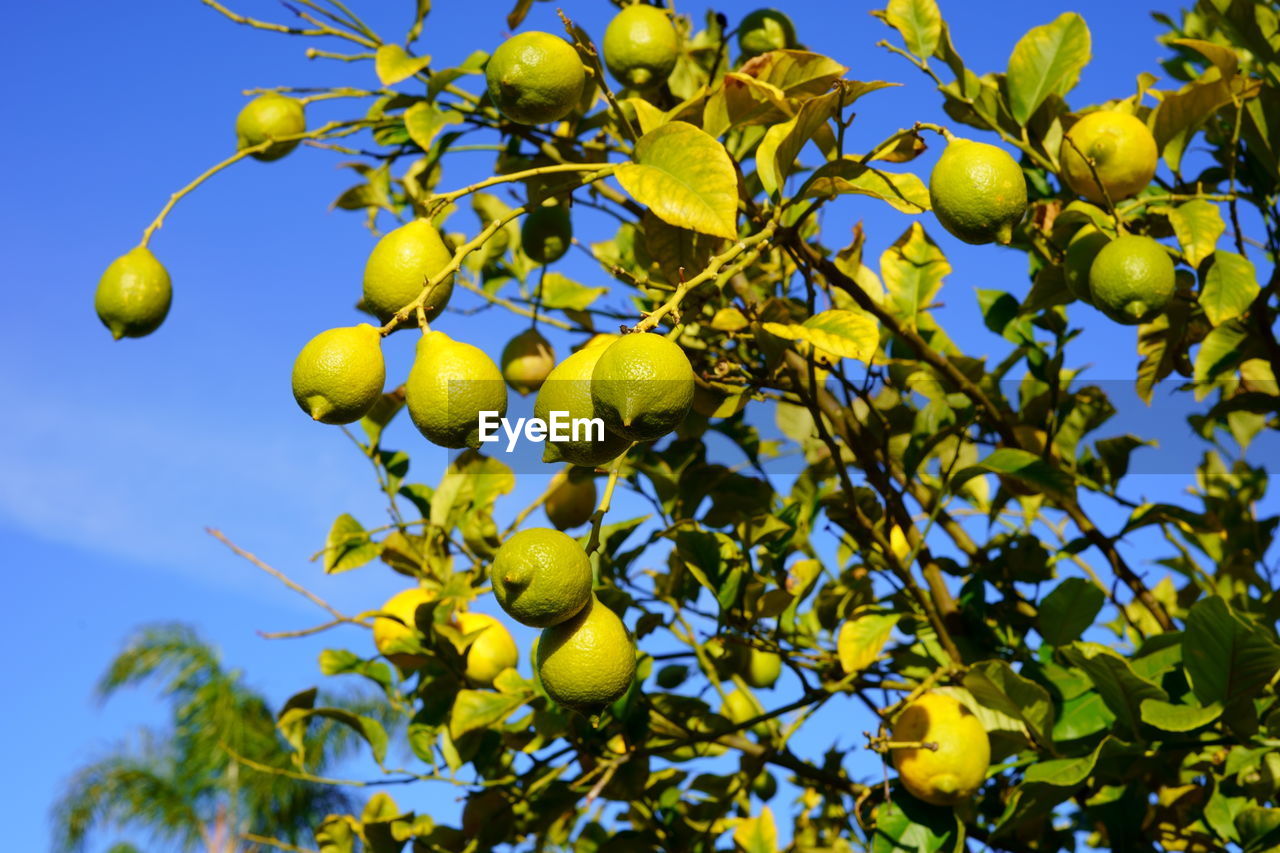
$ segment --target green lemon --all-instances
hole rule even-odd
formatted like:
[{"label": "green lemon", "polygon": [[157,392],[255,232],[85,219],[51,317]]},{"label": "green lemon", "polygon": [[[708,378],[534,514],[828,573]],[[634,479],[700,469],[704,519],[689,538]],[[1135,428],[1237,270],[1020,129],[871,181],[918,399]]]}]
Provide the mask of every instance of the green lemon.
[{"label": "green lemon", "polygon": [[517,667],[519,653],[514,638],[502,623],[489,615],[473,612],[466,612],[456,615],[457,629],[465,635],[480,632],[466,651],[465,676],[468,682],[476,686],[489,687],[503,670]]},{"label": "green lemon", "polygon": [[533,627],[545,628],[566,621],[581,611],[591,596],[592,572],[588,557],[577,541],[560,531],[544,528],[533,528],[517,532],[504,542],[494,558],[490,572],[494,593],[503,610],[520,623]]},{"label": "green lemon", "polygon": [[679,53],[679,36],[668,14],[662,9],[641,3],[636,3],[625,8],[615,16],[606,29],[603,44],[605,63],[612,75],[625,86],[645,88],[658,86],[665,82],[675,67]]},{"label": "green lemon", "polygon": [[[427,219],[416,219],[382,236],[367,259],[363,277],[363,306],[385,323],[398,311],[415,300],[421,293],[426,283],[452,261],[452,252],[447,248],[435,227]],[[448,303],[453,290],[453,275],[451,274],[435,286],[425,303],[427,321],[435,319]],[[400,327],[416,324],[416,318],[410,317]]]},{"label": "green lemon", "polygon": [[521,246],[528,257],[536,263],[546,265],[558,260],[565,255],[571,245],[573,233],[571,220],[567,209],[560,204],[540,206],[525,217],[521,229]]},{"label": "green lemon", "polygon": [[563,39],[545,32],[531,31],[512,36],[494,51],[486,66],[486,78],[489,95],[500,112],[514,123],[534,125],[563,119],[577,106],[586,78],[580,58],[575,48]]},{"label": "green lemon", "polygon": [[536,668],[540,681],[548,695],[560,705],[584,712],[596,711],[620,698],[632,684],[636,668],[634,644],[625,626],[614,612],[591,596],[579,614],[564,622],[542,630],[536,650]]},{"label": "green lemon", "polygon": [[406,403],[415,426],[432,443],[448,448],[479,447],[479,418],[481,412],[496,412],[498,417],[504,416],[507,408],[507,390],[500,370],[483,351],[469,344],[455,341],[442,332],[430,331],[419,340],[413,364],[405,384]]},{"label": "green lemon", "polygon": [[654,440],[670,432],[682,423],[691,408],[694,390],[694,374],[687,357],[679,346],[657,333],[626,334],[602,352],[592,374],[591,392],[593,404],[609,430],[634,441]]},{"label": "green lemon", "polygon": [[1105,197],[1084,157],[1090,158],[1106,192],[1113,202],[1135,195],[1152,181],[1157,167],[1158,149],[1152,133],[1142,121],[1131,114],[1100,109],[1083,117],[1066,132],[1059,153],[1062,175],[1071,190],[1097,203],[1104,203]]},{"label": "green lemon", "polygon": [[171,279],[167,271],[147,248],[139,246],[113,261],[107,268],[100,279],[95,294],[95,308],[99,318],[117,340],[123,337],[142,337],[152,332],[162,324],[170,308],[172,297]]},{"label": "green lemon", "polygon": [[523,396],[537,391],[543,384],[555,365],[554,353],[548,341],[535,329],[531,328],[512,338],[503,349],[500,360],[504,378],[509,386]]},{"label": "green lemon", "polygon": [[1092,225],[1085,225],[1079,229],[1068,244],[1063,265],[1064,278],[1068,289],[1076,298],[1088,304],[1093,305],[1093,298],[1089,288],[1089,277],[1092,264],[1100,250],[1111,241],[1109,235]]},{"label": "green lemon", "polygon": [[1090,268],[1089,287],[1095,306],[1114,321],[1128,326],[1149,322],[1164,312],[1172,301],[1176,287],[1175,268],[1169,254],[1161,244],[1150,237],[1127,235],[1110,242],[1099,250]]},{"label": "green lemon", "polygon": [[752,57],[769,51],[795,48],[797,44],[796,34],[793,22],[786,14],[775,9],[763,8],[751,12],[742,19],[738,29],[738,43],[744,57]]},{"label": "green lemon", "polygon": [[295,361],[292,374],[292,390],[298,405],[315,420],[329,424],[347,424],[363,418],[380,398],[385,380],[385,368],[379,331],[371,325],[361,324],[356,326],[330,329],[315,336],[304,346]]},{"label": "green lemon", "polygon": [[949,143],[932,171],[929,187],[932,207],[940,223],[953,235],[969,244],[1009,243],[1014,228],[1021,220],[1027,208],[1027,190],[1022,171],[1017,162],[1002,149],[995,146],[963,139],[955,139]]},{"label": "green lemon", "polygon": [[[719,713],[736,725],[740,725],[748,721],[764,715],[765,710],[753,694],[741,689],[735,689],[726,696]],[[750,730],[761,736],[768,736],[771,732],[771,726],[770,721],[764,720],[752,726]]]},{"label": "green lemon", "polygon": [[[568,420],[585,423],[600,417],[592,398],[592,374],[597,363],[607,346],[605,342],[588,346],[566,358],[549,373],[536,397],[534,411],[536,417],[549,422],[553,412],[563,412]],[[618,457],[630,446],[630,441],[607,430],[601,435],[598,430],[579,428],[576,440],[571,426],[568,438],[562,441],[549,436],[544,446],[543,462],[563,461],[587,467],[600,466]]]},{"label": "green lemon", "polygon": [[[237,117],[235,126],[238,148],[242,149],[261,144],[272,139],[303,134],[306,129],[304,109],[300,101],[275,93],[266,93],[255,98],[245,105]],[[274,161],[288,154],[300,143],[296,139],[270,145],[261,151],[255,152],[251,156],[262,161]]]},{"label": "green lemon", "polygon": [[588,522],[596,509],[597,491],[591,470],[583,468],[572,468],[558,486],[548,495],[543,507],[549,520],[559,531],[578,527]]},{"label": "green lemon", "polygon": [[751,647],[748,654],[746,666],[742,674],[747,683],[754,688],[771,688],[780,677],[782,664],[781,658],[778,654],[761,650]]}]

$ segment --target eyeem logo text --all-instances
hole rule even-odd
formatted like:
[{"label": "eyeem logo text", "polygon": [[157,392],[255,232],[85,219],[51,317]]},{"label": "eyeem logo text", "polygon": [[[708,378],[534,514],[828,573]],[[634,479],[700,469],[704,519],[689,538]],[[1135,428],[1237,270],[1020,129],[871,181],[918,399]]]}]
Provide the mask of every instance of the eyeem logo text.
[{"label": "eyeem logo text", "polygon": [[517,418],[514,422],[500,415],[499,411],[480,411],[478,419],[479,441],[483,443],[500,442],[499,430],[507,436],[506,452],[511,453],[522,435],[526,441],[540,443],[550,440],[554,442],[582,441],[597,442],[604,441],[605,431],[603,420],[599,418],[571,418],[568,411],[551,411],[547,420],[535,417],[527,418]]}]

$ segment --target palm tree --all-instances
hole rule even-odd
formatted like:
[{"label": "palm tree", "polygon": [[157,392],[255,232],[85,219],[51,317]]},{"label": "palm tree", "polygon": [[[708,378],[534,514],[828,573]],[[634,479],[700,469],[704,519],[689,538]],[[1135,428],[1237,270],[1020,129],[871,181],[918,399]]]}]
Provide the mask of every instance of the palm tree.
[{"label": "palm tree", "polygon": [[[146,832],[156,843],[181,850],[231,853],[258,848],[242,846],[243,833],[255,833],[298,843],[328,814],[350,810],[349,798],[333,787],[256,769],[233,758],[233,754],[272,768],[317,774],[353,745],[353,740],[327,722],[318,722],[303,740],[300,758],[278,732],[273,713],[264,698],[243,684],[239,671],[223,669],[217,652],[184,625],[163,625],[141,629],[112,663],[96,689],[104,700],[123,687],[159,680],[172,707],[172,727],[166,731],[142,730],[136,741],[75,771],[53,812],[55,851],[78,851],[95,830],[110,827]],[[111,853],[137,853],[132,844],[118,843]]]}]

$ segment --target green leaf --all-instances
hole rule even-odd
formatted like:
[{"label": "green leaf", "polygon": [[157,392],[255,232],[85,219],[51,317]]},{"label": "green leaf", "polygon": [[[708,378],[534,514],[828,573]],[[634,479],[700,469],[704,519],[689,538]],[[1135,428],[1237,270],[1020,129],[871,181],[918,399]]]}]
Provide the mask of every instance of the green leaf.
[{"label": "green leaf", "polygon": [[1205,275],[1199,301],[1210,322],[1215,326],[1242,315],[1248,308],[1260,290],[1253,264],[1246,258],[1238,254],[1222,251],[1213,252],[1211,265]]},{"label": "green leaf", "polygon": [[1110,735],[1100,741],[1093,751],[1086,755],[1076,757],[1041,761],[1028,767],[1023,780],[1030,783],[1051,785],[1057,787],[1074,787],[1085,781],[1093,770],[1104,747],[1113,741]]},{"label": "green leaf", "polygon": [[1140,734],[1141,715],[1140,706],[1143,700],[1149,698],[1167,701],[1168,697],[1164,690],[1134,673],[1127,660],[1105,646],[1095,643],[1080,642],[1060,650],[1068,661],[1083,670],[1093,683],[1109,709],[1114,713],[1121,725],[1134,735]]},{"label": "green leaf", "polygon": [[846,675],[853,675],[861,672],[871,665],[880,655],[889,639],[892,631],[899,618],[897,614],[866,613],[847,620],[841,627],[837,641],[837,652],[841,666]]},{"label": "green leaf", "polygon": [[1219,703],[1226,707],[1238,700],[1254,696],[1275,677],[1280,668],[1280,646],[1264,628],[1247,622],[1235,613],[1220,596],[1212,596],[1196,603],[1189,611],[1183,636],[1183,660],[1194,694],[1203,706]]},{"label": "green leaf", "polygon": [[931,241],[920,222],[914,222],[895,244],[883,253],[880,260],[881,276],[898,314],[910,325],[915,325],[917,315],[930,303],[941,287],[945,277],[952,269],[942,251]]},{"label": "green leaf", "polygon": [[993,452],[985,459],[975,465],[962,469],[953,476],[950,483],[952,490],[959,490],[969,479],[987,473],[994,473],[1014,478],[1024,485],[1046,494],[1059,496],[1068,494],[1072,487],[1071,478],[1064,472],[1056,468],[1040,456],[1017,448],[1000,448]]},{"label": "green leaf", "polygon": [[938,46],[942,30],[942,17],[935,0],[891,0],[882,14],[885,21],[900,32],[909,51],[919,57],[927,58],[933,55]]},{"label": "green leaf", "polygon": [[363,565],[378,557],[381,551],[381,544],[371,540],[368,534],[357,520],[349,514],[343,514],[336,519],[330,530],[325,543],[323,562],[325,572],[331,574],[347,571]]},{"label": "green leaf", "polygon": [[509,693],[465,689],[458,692],[449,722],[449,733],[455,741],[468,732],[495,725],[507,717],[531,698],[531,694]]},{"label": "green leaf", "polygon": [[1218,240],[1225,230],[1225,225],[1217,205],[1202,199],[1195,199],[1172,208],[1167,214],[1182,249],[1183,256],[1192,268],[1198,268],[1203,260],[1214,253]]},{"label": "green leaf", "polygon": [[405,126],[413,142],[425,151],[429,150],[435,137],[444,127],[462,122],[463,118],[461,114],[453,110],[442,109],[433,104],[420,101],[409,107],[404,114]]},{"label": "green leaf", "polygon": [[1229,81],[1222,79],[1210,81],[1193,82],[1177,92],[1165,93],[1153,114],[1151,121],[1153,135],[1167,165],[1175,172],[1179,171],[1182,157],[1191,139],[1203,122],[1220,109],[1232,103],[1235,94]]},{"label": "green leaf", "polygon": [[819,313],[805,320],[803,324],[764,323],[763,327],[767,332],[787,340],[802,340],[822,351],[843,358],[852,358],[870,363],[879,346],[879,330],[877,322],[871,314],[856,310],[830,309]]},{"label": "green leaf", "polygon": [[375,57],[375,71],[381,83],[385,86],[393,85],[413,76],[427,67],[431,61],[431,56],[413,57],[401,46],[393,44],[385,44],[378,48]]},{"label": "green leaf", "polygon": [[542,279],[541,288],[541,303],[544,308],[580,311],[585,310],[602,295],[608,292],[607,287],[588,287],[570,279],[557,272],[546,272]]},{"label": "green leaf", "polygon": [[1043,687],[1013,671],[1007,661],[989,660],[972,665],[964,679],[964,685],[979,703],[1022,721],[1038,744],[1051,745],[1054,723],[1054,709],[1052,699]]},{"label": "green leaf", "polygon": [[380,764],[385,760],[388,744],[388,736],[382,724],[373,718],[356,714],[343,708],[325,707],[314,708],[302,707],[289,707],[280,715],[278,726],[288,739],[298,747],[301,743],[301,738],[307,723],[313,717],[328,718],[347,726],[361,736],[369,745],[375,761]]},{"label": "green leaf", "polygon": [[852,156],[822,164],[810,177],[795,196],[800,199],[833,197],[844,194],[860,194],[884,201],[898,211],[909,214],[916,214],[932,209],[928,189],[920,178],[912,173],[894,173],[862,164]]},{"label": "green leaf", "polygon": [[1076,13],[1067,12],[1048,24],[1034,28],[1025,34],[1015,46],[1009,60],[1006,79],[1010,110],[1014,119],[1024,126],[1049,95],[1063,96],[1074,87],[1091,54],[1091,37],[1084,19]]},{"label": "green leaf", "polygon": [[1153,698],[1143,699],[1140,705],[1141,721],[1163,731],[1174,732],[1189,732],[1208,724],[1220,717],[1223,709],[1219,704],[1204,706],[1171,703]]},{"label": "green leaf", "polygon": [[1273,808],[1247,807],[1236,816],[1234,822],[1244,853],[1273,853],[1280,845],[1280,809]]},{"label": "green leaf", "polygon": [[756,157],[757,171],[765,191],[771,195],[776,194],[791,171],[801,150],[820,128],[835,115],[841,105],[842,90],[837,89],[821,97],[805,101],[794,118],[770,127],[757,148]]},{"label": "green leaf", "polygon": [[901,791],[896,791],[891,801],[879,805],[874,811],[875,827],[871,840],[871,853],[943,853],[963,849],[963,829],[956,816],[953,809],[926,804]]},{"label": "green leaf", "polygon": [[745,853],[778,853],[778,845],[776,825],[770,807],[762,807],[759,816],[742,819],[734,830],[733,839],[738,848]]},{"label": "green leaf", "polygon": [[1037,627],[1042,637],[1051,645],[1065,645],[1078,639],[1084,631],[1091,626],[1105,602],[1105,593],[1093,583],[1081,578],[1067,578],[1042,600],[1037,617]]},{"label": "green leaf", "polygon": [[717,140],[688,122],[674,121],[644,135],[637,143],[633,162],[620,165],[614,173],[620,184],[638,202],[647,206],[659,217],[670,224],[728,239],[735,239],[738,196],[737,175],[729,155]]},{"label": "green leaf", "polygon": [[1232,319],[1214,328],[1201,343],[1195,357],[1193,377],[1200,387],[1197,391],[1197,399],[1202,399],[1208,392],[1210,383],[1221,375],[1235,370],[1245,358],[1252,342],[1249,331],[1240,319]]}]

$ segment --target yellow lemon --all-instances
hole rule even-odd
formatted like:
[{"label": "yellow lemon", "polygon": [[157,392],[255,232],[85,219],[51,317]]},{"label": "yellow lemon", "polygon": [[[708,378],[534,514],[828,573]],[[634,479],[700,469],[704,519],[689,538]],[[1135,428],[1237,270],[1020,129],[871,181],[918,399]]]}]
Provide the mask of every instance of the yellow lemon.
[{"label": "yellow lemon", "polygon": [[523,396],[537,391],[543,384],[555,365],[554,353],[548,341],[535,329],[530,328],[511,339],[504,348],[501,357],[502,374],[508,385]]},{"label": "yellow lemon", "polygon": [[418,636],[415,614],[420,606],[432,602],[435,597],[433,593],[420,587],[414,587],[397,593],[381,606],[380,610],[395,617],[379,616],[374,618],[373,631],[374,643],[379,652],[402,670],[408,671],[424,666],[427,660],[424,656],[398,650]]},{"label": "yellow lemon", "polygon": [[905,708],[894,723],[891,739],[896,742],[936,743],[937,750],[923,747],[896,748],[892,752],[893,763],[904,786],[916,798],[938,806],[954,805],[969,798],[983,784],[990,761],[990,748],[987,733],[976,716],[952,697],[935,693],[926,693]]},{"label": "yellow lemon", "polygon": [[414,362],[405,384],[406,403],[415,426],[431,442],[445,448],[479,447],[479,419],[482,412],[495,412],[497,417],[505,416],[507,406],[507,389],[501,372],[484,351],[469,344],[456,341],[442,332],[432,331],[422,336],[417,345]]},{"label": "yellow lemon", "polygon": [[592,375],[597,362],[606,349],[604,343],[597,343],[572,354],[552,370],[539,390],[535,403],[535,416],[549,422],[552,412],[562,412],[571,422],[579,422],[579,428],[575,437],[572,424],[568,427],[568,439],[561,441],[548,437],[544,449],[543,462],[565,461],[575,465],[590,467],[602,465],[618,457],[630,446],[630,441],[607,430],[601,431],[583,426],[600,416],[592,398]]},{"label": "yellow lemon", "polygon": [[518,664],[519,653],[514,639],[504,625],[496,619],[486,614],[471,612],[465,612],[456,615],[457,628],[465,635],[480,632],[478,636],[467,649],[466,655],[465,678],[475,686],[489,687],[503,670],[514,667]]},{"label": "yellow lemon", "polygon": [[[367,259],[363,276],[363,306],[385,323],[398,311],[415,300],[429,281],[450,263],[452,256],[435,227],[427,219],[416,219],[382,236]],[[448,303],[453,290],[453,275],[451,274],[434,286],[424,305],[428,321],[435,319]],[[410,316],[401,326],[416,325],[416,317]]]},{"label": "yellow lemon", "polygon": [[654,440],[670,432],[682,423],[691,408],[695,386],[693,370],[687,357],[679,346],[658,334],[641,333],[625,335],[602,351],[592,373],[591,394],[593,403],[608,430],[634,441]]},{"label": "yellow lemon", "polygon": [[955,139],[949,143],[931,173],[929,188],[932,207],[940,223],[953,235],[969,244],[1008,243],[1015,227],[1022,219],[1027,207],[1027,187],[1021,168],[1011,156],[999,147],[969,140]]},{"label": "yellow lemon", "polygon": [[95,295],[95,308],[99,318],[117,340],[123,337],[143,337],[159,327],[167,315],[172,301],[171,279],[167,271],[147,248],[139,246],[113,261],[107,268],[99,281]]},{"label": "yellow lemon", "polygon": [[1145,124],[1133,115],[1116,111],[1100,110],[1084,116],[1067,131],[1060,148],[1059,159],[1063,177],[1072,190],[1096,203],[1105,202],[1104,194],[1094,178],[1085,157],[1092,159],[1102,185],[1113,202],[1135,195],[1150,183],[1157,168],[1158,152],[1154,137]]},{"label": "yellow lemon", "polygon": [[292,392],[300,407],[316,420],[328,424],[347,424],[363,418],[380,398],[385,380],[385,367],[381,349],[381,337],[377,329],[367,324],[330,329],[315,336],[304,346],[295,361],[292,374]]},{"label": "yellow lemon", "polygon": [[577,106],[586,77],[580,58],[575,48],[563,39],[545,32],[531,31],[513,36],[497,48],[489,59],[486,69],[487,88],[491,99],[500,112],[513,122],[532,125],[555,121],[565,117]]},{"label": "yellow lemon", "polygon": [[634,643],[624,625],[615,613],[592,596],[584,608],[573,618],[543,630],[536,649],[536,667],[540,681],[549,696],[560,705],[585,712],[598,710],[620,698],[631,685],[636,668]]},{"label": "yellow lemon", "polygon": [[545,528],[532,528],[516,532],[502,544],[494,558],[490,572],[495,597],[508,615],[525,625],[544,628],[566,621],[581,611],[591,596],[592,572],[589,560],[584,550],[574,539],[559,531]]},{"label": "yellow lemon", "polygon": [[[251,100],[239,113],[235,126],[238,148],[243,149],[258,145],[277,138],[300,135],[306,131],[306,124],[303,104],[298,100],[275,93],[266,93]],[[295,139],[268,145],[264,150],[255,152],[251,156],[262,161],[274,161],[288,154],[300,143]]]}]

